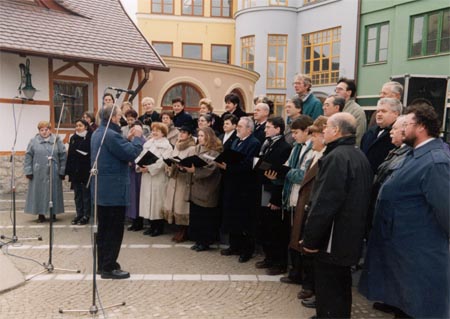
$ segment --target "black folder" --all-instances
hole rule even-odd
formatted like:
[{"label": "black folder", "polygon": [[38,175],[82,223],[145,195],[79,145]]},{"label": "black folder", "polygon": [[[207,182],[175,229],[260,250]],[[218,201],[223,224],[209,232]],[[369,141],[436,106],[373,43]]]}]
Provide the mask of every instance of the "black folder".
[{"label": "black folder", "polygon": [[176,156],[177,157],[163,159],[164,161],[167,165],[178,164],[181,166],[186,167],[190,167],[193,165],[198,168],[203,167],[208,165],[208,163],[196,155],[194,155],[181,159]]},{"label": "black folder", "polygon": [[135,163],[139,166],[142,167],[148,165],[154,164],[159,158],[154,154],[151,151],[147,150],[146,152],[141,154],[135,159]]},{"label": "black folder", "polygon": [[254,166],[254,170],[266,171],[269,170],[275,171],[277,174],[277,178],[284,178],[291,168],[289,166],[283,165],[273,165],[272,163],[262,160],[264,159],[259,158],[259,159]]},{"label": "black folder", "polygon": [[240,162],[244,159],[245,155],[237,151],[231,149],[227,149],[214,159],[215,162],[220,163],[232,164],[236,164]]}]

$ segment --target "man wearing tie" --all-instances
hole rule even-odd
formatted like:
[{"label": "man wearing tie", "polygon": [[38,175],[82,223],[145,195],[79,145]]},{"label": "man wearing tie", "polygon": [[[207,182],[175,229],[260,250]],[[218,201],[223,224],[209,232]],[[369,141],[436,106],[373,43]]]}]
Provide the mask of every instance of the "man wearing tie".
[{"label": "man wearing tie", "polygon": [[398,99],[390,98],[381,98],[378,102],[376,112],[376,121],[377,125],[370,128],[363,136],[361,142],[361,149],[366,155],[371,165],[374,175],[377,171],[378,167],[384,160],[387,155],[395,146],[391,141],[390,135],[390,131],[394,122],[395,122],[397,118],[402,112],[402,104]]},{"label": "man wearing tie", "polygon": [[237,134],[238,138],[232,144],[231,149],[243,154],[244,158],[239,163],[224,163],[217,165],[224,170],[223,179],[223,221],[222,226],[225,233],[229,233],[229,239],[230,247],[221,251],[223,256],[239,255],[239,263],[247,262],[251,258],[254,251],[254,245],[255,221],[257,208],[257,204],[260,188],[258,187],[257,176],[253,169],[253,158],[258,154],[261,144],[253,135],[254,125],[253,120],[249,117],[242,117],[239,121],[237,127]]}]

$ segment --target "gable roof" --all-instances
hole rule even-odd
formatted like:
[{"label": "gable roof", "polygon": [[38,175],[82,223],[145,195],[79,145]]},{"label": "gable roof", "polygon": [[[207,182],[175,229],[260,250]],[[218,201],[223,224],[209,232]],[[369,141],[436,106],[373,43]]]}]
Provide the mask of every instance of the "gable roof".
[{"label": "gable roof", "polygon": [[47,0],[51,5],[46,5],[44,0],[31,1],[27,0],[0,0],[0,51],[3,51],[71,60],[121,66],[143,68],[165,71],[169,70],[164,61],[145,38],[125,12],[119,0]]}]

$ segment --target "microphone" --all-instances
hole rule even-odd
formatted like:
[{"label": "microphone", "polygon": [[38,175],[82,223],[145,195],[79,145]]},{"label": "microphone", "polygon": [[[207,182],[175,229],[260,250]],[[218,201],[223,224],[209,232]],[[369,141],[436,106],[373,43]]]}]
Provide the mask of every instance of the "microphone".
[{"label": "microphone", "polygon": [[113,87],[108,87],[108,89],[117,91],[118,92],[125,92],[132,95],[133,94],[136,92],[133,90],[124,89]]},{"label": "microphone", "polygon": [[76,99],[76,96],[75,95],[71,95],[60,93],[55,94],[58,95],[62,97],[67,98]]}]

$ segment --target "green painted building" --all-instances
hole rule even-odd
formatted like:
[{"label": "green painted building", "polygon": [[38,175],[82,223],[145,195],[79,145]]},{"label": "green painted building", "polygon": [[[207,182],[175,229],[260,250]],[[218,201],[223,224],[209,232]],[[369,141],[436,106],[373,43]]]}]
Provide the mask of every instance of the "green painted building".
[{"label": "green painted building", "polygon": [[[450,77],[450,0],[361,0],[357,82],[358,86],[357,96],[359,103],[369,111],[375,108],[379,92],[383,83],[389,81],[391,76],[402,75],[406,74],[433,77]],[[448,88],[442,92],[447,92],[447,97],[443,97],[443,107],[447,110],[445,130],[450,131],[449,117],[450,119],[449,98]]]}]

